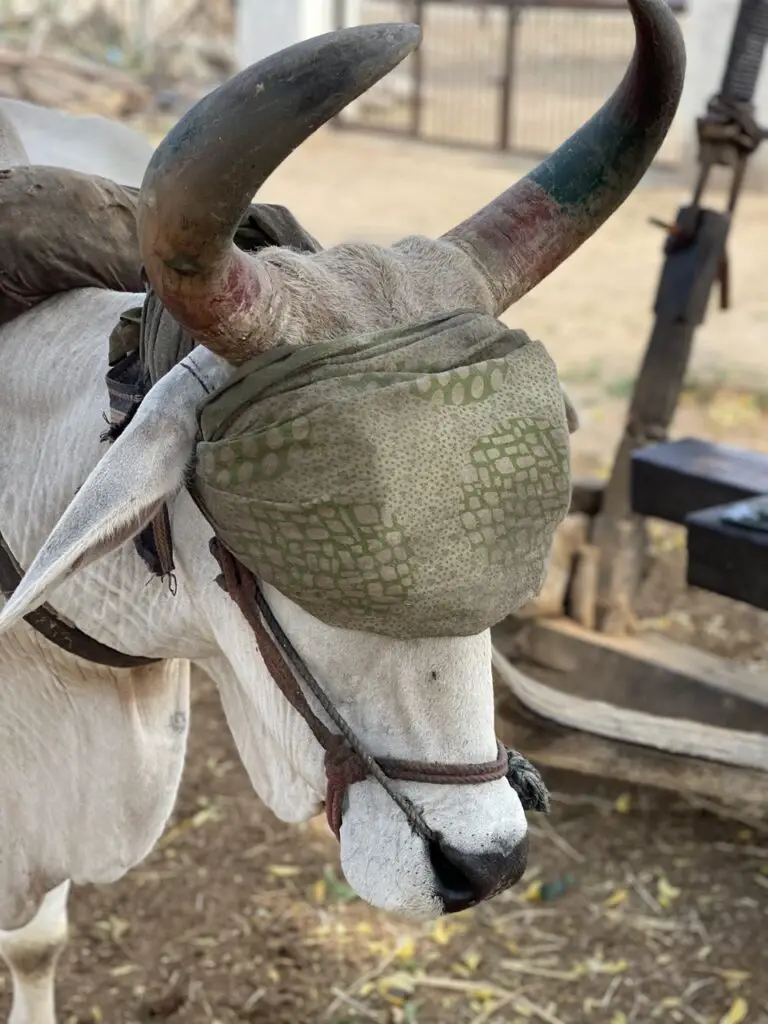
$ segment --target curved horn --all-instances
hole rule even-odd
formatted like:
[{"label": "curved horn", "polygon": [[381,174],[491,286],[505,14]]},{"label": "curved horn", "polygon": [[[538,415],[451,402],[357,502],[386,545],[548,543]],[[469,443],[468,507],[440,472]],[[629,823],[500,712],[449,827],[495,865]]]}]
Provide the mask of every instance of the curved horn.
[{"label": "curved horn", "polygon": [[272,55],[240,73],[198,102],[167,135],[152,156],[143,180],[137,214],[140,251],[147,278],[169,311],[200,343],[235,363],[253,356],[252,339],[268,321],[273,298],[266,275],[258,272],[256,263],[233,246],[233,235],[256,191],[284,159],[311,134],[400,63],[420,43],[421,33],[417,25],[392,23],[344,29],[306,40]]},{"label": "curved horn", "polygon": [[534,170],[443,237],[460,245],[475,258],[495,297],[497,316],[554,270],[600,227],[628,196],[651,163],[667,133],[679,103],[685,71],[685,51],[681,32],[667,0],[629,0],[636,36],[634,55],[626,74],[613,95],[595,115]]}]

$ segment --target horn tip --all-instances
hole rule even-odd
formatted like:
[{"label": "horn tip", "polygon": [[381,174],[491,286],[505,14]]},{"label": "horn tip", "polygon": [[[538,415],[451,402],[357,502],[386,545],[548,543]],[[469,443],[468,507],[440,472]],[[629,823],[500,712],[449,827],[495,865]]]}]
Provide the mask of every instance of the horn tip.
[{"label": "horn tip", "polygon": [[383,49],[391,50],[394,54],[401,53],[405,56],[417,48],[422,41],[423,33],[420,24],[408,22],[382,22],[341,30],[349,33],[357,32],[371,39],[375,39],[378,45]]}]

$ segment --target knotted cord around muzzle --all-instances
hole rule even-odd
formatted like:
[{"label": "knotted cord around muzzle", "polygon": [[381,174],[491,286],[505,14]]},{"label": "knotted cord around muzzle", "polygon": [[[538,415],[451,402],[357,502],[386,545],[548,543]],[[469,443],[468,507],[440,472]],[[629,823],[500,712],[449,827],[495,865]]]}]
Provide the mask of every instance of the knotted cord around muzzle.
[{"label": "knotted cord around muzzle", "polygon": [[[427,842],[438,842],[439,836],[428,825],[416,804],[392,785],[392,780],[439,784],[474,785],[506,778],[519,797],[524,810],[548,813],[550,805],[549,793],[538,770],[518,752],[508,750],[499,741],[497,760],[480,764],[424,762],[378,757],[371,754],[330,700],[278,623],[255,577],[214,537],[209,548],[223,571],[218,582],[237,605],[253,631],[263,660],[275,683],[294,708],[302,717],[325,752],[326,796],[326,818],[336,838],[340,837],[344,798],[349,787],[370,777],[375,778],[404,815],[414,833]],[[315,714],[299,684],[299,678],[323,709],[337,731],[333,733]]]}]

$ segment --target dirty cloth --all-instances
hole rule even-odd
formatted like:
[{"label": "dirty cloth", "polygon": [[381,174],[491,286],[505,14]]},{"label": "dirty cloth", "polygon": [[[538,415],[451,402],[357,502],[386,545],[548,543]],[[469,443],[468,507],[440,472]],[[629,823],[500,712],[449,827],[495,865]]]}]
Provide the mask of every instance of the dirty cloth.
[{"label": "dirty cloth", "polygon": [[343,338],[301,349],[277,348],[241,366],[229,383],[203,401],[193,486],[220,539],[245,566],[315,616],[333,625],[403,638],[477,634],[534,598],[542,585],[554,531],[569,509],[571,488],[567,406],[554,364],[542,344],[480,312],[461,310],[420,324]]},{"label": "dirty cloth", "polygon": [[[139,190],[117,184],[107,179],[55,167],[25,166],[0,170],[0,325],[58,293],[82,287],[95,287],[130,292],[142,292],[146,289],[142,274],[135,219]],[[284,207],[253,203],[244,215],[234,241],[246,251],[274,244],[317,251],[319,245]],[[189,338],[178,343],[188,351],[193,344]],[[159,316],[155,303],[154,316]]]}]

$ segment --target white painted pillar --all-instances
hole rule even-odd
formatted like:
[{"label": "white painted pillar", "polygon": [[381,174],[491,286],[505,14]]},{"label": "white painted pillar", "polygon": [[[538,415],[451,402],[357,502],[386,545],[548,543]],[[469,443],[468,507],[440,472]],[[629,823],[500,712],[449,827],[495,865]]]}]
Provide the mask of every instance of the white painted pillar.
[{"label": "white painted pillar", "polygon": [[[322,34],[335,28],[335,0],[237,0],[235,30],[236,34],[235,49],[239,68],[245,67],[293,43]],[[358,25],[361,20],[361,0],[346,0],[346,25]]]},{"label": "white painted pillar", "polygon": [[[740,0],[690,0],[690,7],[682,22],[687,50],[687,68],[685,85],[677,117],[680,132],[684,142],[683,171],[689,181],[693,182],[697,149],[695,123],[696,118],[704,114],[708,100],[719,89],[726,64]],[[764,142],[750,160],[751,165],[747,183],[752,188],[768,189],[768,142]],[[754,101],[758,122],[768,128],[768,50],[759,77]]]},{"label": "white painted pillar", "polygon": [[[235,27],[235,55],[239,70],[289,45],[324,33],[336,28],[336,6],[333,0],[237,0]],[[410,73],[398,67],[372,89],[381,102],[388,102],[388,98],[403,98],[411,93]],[[344,27],[362,24],[362,0],[344,0]],[[354,116],[359,100],[350,104],[340,116],[344,117]]]}]

